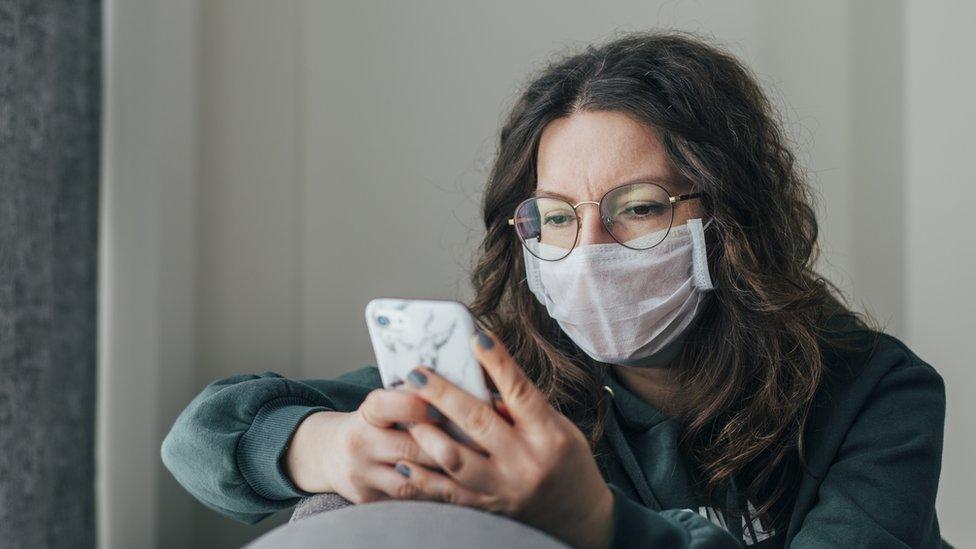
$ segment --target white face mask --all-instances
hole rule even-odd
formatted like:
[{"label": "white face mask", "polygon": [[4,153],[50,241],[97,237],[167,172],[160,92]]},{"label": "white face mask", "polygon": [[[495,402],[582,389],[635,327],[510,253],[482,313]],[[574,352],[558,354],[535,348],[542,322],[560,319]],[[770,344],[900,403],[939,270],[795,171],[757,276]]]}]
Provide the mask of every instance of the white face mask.
[{"label": "white face mask", "polygon": [[[679,338],[695,318],[709,290],[714,288],[708,270],[702,219],[689,219],[686,225],[674,226],[660,244],[645,250],[632,250],[615,242],[576,247],[567,257],[558,261],[542,261],[523,248],[529,288],[567,335],[595,361],[623,365],[638,362],[657,353]],[[659,233],[635,239],[661,239]]]}]

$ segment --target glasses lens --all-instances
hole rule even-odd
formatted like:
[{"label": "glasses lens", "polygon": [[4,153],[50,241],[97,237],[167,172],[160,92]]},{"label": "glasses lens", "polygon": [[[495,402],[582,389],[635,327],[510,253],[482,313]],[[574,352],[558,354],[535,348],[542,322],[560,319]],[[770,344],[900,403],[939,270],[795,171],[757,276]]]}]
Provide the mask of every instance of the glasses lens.
[{"label": "glasses lens", "polygon": [[668,192],[658,185],[647,183],[637,183],[615,189],[605,196],[601,205],[601,215],[607,229],[617,241],[627,247],[635,249],[646,249],[657,245],[666,237],[673,219],[673,210]]},{"label": "glasses lens", "polygon": [[530,253],[543,260],[554,261],[567,256],[574,246],[577,238],[578,222],[572,206],[563,200],[545,197],[528,199],[518,207],[515,213],[515,228],[520,238]]}]

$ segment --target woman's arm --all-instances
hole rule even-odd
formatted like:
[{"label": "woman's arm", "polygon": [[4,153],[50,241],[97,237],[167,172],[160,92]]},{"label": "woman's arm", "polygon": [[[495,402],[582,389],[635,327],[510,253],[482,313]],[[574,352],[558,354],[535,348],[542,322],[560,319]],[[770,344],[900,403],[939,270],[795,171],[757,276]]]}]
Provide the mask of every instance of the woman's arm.
[{"label": "woman's arm", "polygon": [[790,525],[796,531],[790,546],[807,548],[839,546],[937,548],[942,546],[935,505],[941,467],[946,399],[943,379],[933,368],[905,350],[899,362],[887,371],[866,398],[861,402],[860,407],[814,496],[803,500],[815,502],[807,512],[799,511],[803,523]]},{"label": "woman's arm", "polygon": [[613,519],[613,533],[609,547],[613,549],[621,549],[659,547],[695,549],[699,548],[730,549],[743,547],[743,543],[739,541],[728,531],[690,510],[676,509],[657,511],[648,508],[630,499],[617,487],[613,483],[609,484],[614,496]]},{"label": "woman's arm", "polygon": [[368,394],[382,385],[376,367],[367,366],[330,380],[290,380],[270,372],[257,375],[238,375],[210,383],[182,412],[163,442],[161,452],[163,462],[184,488],[206,505],[228,516],[247,523],[254,523],[279,510],[293,506],[300,497],[310,495],[295,487],[281,465],[289,442],[299,424],[313,412],[328,410],[350,412],[356,410]]}]

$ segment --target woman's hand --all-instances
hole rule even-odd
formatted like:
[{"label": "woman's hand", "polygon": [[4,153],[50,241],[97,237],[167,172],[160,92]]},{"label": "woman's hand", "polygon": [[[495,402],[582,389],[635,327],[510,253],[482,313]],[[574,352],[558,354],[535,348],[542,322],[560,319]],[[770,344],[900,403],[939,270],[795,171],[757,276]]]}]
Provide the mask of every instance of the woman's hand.
[{"label": "woman's hand", "polygon": [[360,503],[395,498],[419,498],[416,488],[394,470],[393,465],[402,460],[420,463],[433,467],[438,466],[418,445],[408,432],[396,428],[398,423],[435,421],[439,418],[426,402],[417,396],[406,391],[378,389],[368,394],[356,412],[348,413],[327,411],[310,414],[297,428],[283,461],[287,475],[298,488],[310,493],[336,492],[354,503]]},{"label": "woman's hand", "polygon": [[437,472],[411,460],[401,460],[397,468],[416,488],[421,497],[474,507],[508,516],[543,530],[575,547],[607,547],[612,535],[613,496],[600,473],[584,435],[571,421],[551,406],[499,342],[482,332],[472,342],[477,357],[497,387],[512,419],[510,423],[485,403],[426,368],[415,369],[408,377],[408,384],[416,394],[434,406],[486,451],[486,455],[454,440],[437,425],[420,422],[409,427],[409,431],[420,447],[438,463],[444,472]]}]

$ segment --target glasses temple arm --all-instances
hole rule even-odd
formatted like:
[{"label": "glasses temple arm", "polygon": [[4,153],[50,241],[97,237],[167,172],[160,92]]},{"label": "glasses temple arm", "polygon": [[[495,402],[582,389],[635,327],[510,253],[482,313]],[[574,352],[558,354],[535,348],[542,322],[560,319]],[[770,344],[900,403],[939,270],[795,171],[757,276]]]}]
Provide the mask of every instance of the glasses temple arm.
[{"label": "glasses temple arm", "polygon": [[672,205],[676,203],[701,197],[704,193],[698,192],[696,193],[684,194],[676,196],[669,197],[669,200]]}]

